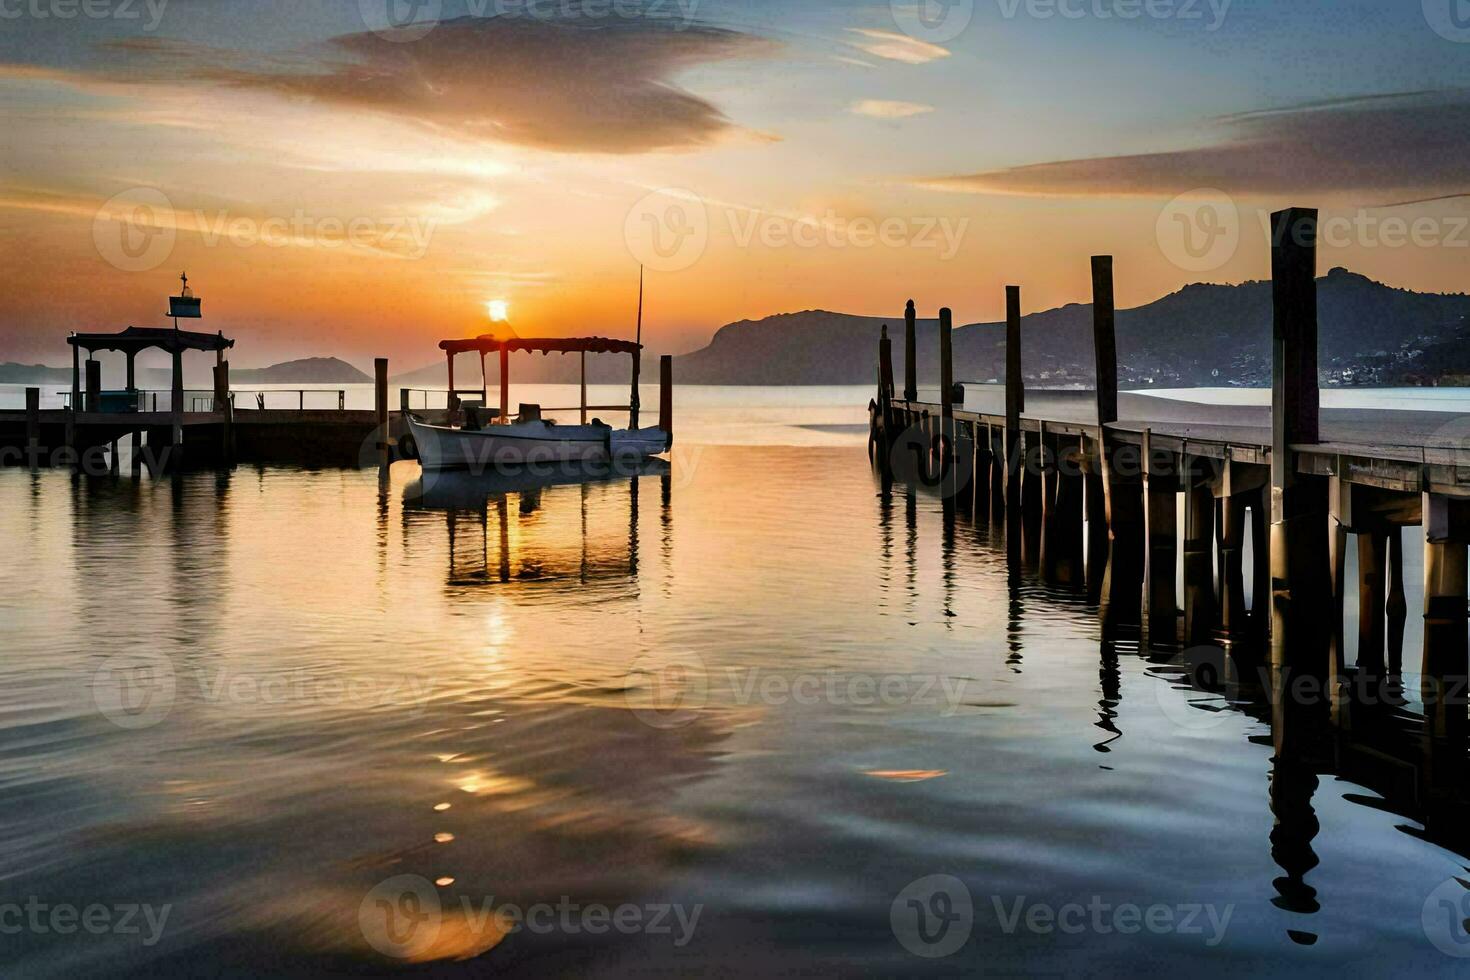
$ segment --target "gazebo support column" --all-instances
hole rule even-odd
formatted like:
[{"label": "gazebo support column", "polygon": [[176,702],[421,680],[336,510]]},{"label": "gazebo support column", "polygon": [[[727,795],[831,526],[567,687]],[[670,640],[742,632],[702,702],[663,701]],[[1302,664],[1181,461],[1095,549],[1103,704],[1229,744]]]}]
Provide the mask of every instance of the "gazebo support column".
[{"label": "gazebo support column", "polygon": [[502,346],[499,351],[500,385],[499,419],[503,424],[510,419],[509,404],[509,350]]}]

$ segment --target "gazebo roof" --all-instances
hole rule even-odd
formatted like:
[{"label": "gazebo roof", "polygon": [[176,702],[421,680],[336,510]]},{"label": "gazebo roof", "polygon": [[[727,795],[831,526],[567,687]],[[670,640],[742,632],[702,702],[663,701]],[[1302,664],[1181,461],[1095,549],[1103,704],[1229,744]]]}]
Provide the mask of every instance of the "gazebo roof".
[{"label": "gazebo roof", "polygon": [[66,339],[69,344],[82,347],[91,351],[104,350],[134,352],[152,348],[159,348],[170,352],[187,350],[210,351],[222,351],[233,347],[235,341],[216,334],[179,330],[172,328],[143,328],[131,326],[121,332],[111,333],[83,333],[73,334]]},{"label": "gazebo roof", "polygon": [[631,354],[641,351],[642,346],[634,342],[600,337],[578,338],[529,338],[505,337],[488,334],[476,338],[442,340],[439,345],[440,349],[453,354],[475,351],[480,353],[497,352],[503,349],[510,352],[521,351],[549,353],[554,352],[622,353]]}]

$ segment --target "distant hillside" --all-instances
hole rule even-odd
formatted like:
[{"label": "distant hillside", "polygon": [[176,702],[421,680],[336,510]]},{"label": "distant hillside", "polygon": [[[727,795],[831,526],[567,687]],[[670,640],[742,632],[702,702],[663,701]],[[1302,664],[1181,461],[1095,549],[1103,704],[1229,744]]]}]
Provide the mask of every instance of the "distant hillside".
[{"label": "distant hillside", "polygon": [[53,384],[70,385],[72,377],[70,368],[53,368],[42,365],[26,365],[13,362],[0,363],[0,384],[52,385]]},{"label": "distant hillside", "polygon": [[344,361],[334,357],[312,357],[285,362],[258,369],[231,369],[231,384],[346,384],[371,383],[373,379],[365,373]]},{"label": "distant hillside", "polygon": [[[1368,385],[1429,384],[1470,371],[1470,357],[1459,353],[1470,340],[1470,295],[1423,294],[1392,288],[1340,268],[1319,279],[1320,367],[1324,383]],[[1270,385],[1271,283],[1255,281],[1236,285],[1191,285],[1145,306],[1117,313],[1120,382],[1129,386]],[[705,349],[675,359],[675,378],[682,384],[868,384],[876,381],[876,352],[881,326],[886,323],[894,343],[896,377],[903,377],[902,314],[888,318],[810,311],[730,324],[719,331]],[[1028,381],[1055,387],[1093,383],[1091,305],[1075,304],[1022,317],[1023,368]],[[999,380],[1004,370],[1004,324],[985,323],[956,328],[953,338],[956,378],[971,381]],[[936,320],[921,320],[917,334],[920,382],[931,385],[938,382],[938,329]]]}]

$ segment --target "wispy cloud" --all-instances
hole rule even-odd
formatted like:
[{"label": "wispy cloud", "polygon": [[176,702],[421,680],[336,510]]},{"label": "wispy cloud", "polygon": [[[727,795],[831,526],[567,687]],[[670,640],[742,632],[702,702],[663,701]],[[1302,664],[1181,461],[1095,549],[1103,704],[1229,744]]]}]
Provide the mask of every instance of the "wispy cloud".
[{"label": "wispy cloud", "polygon": [[1224,138],[1210,145],[1175,151],[1050,162],[999,170],[923,179],[921,185],[951,191],[1055,196],[1105,194],[1128,195],[1176,194],[1197,187],[1211,187],[1238,194],[1339,193],[1398,198],[1458,195],[1470,189],[1470,90],[1369,97],[1234,115],[1215,120]]},{"label": "wispy cloud", "polygon": [[934,112],[933,106],[911,102],[867,99],[858,101],[851,106],[849,111],[854,114],[883,119],[901,119]]},{"label": "wispy cloud", "polygon": [[943,47],[898,33],[865,28],[848,28],[849,33],[857,35],[863,40],[851,40],[849,44],[873,56],[909,64],[922,64],[950,56],[950,51]]}]

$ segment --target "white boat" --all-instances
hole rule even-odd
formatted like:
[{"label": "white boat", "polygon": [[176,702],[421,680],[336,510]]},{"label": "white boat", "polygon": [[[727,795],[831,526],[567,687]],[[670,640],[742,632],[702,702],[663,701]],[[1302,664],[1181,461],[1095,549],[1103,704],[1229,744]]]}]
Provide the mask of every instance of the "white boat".
[{"label": "white boat", "polygon": [[485,425],[480,428],[460,428],[427,424],[409,413],[405,415],[416,456],[424,470],[467,470],[478,473],[541,465],[602,463],[626,459],[646,459],[669,451],[672,436],[658,427],[619,431],[605,424],[563,425],[547,420]]}]

